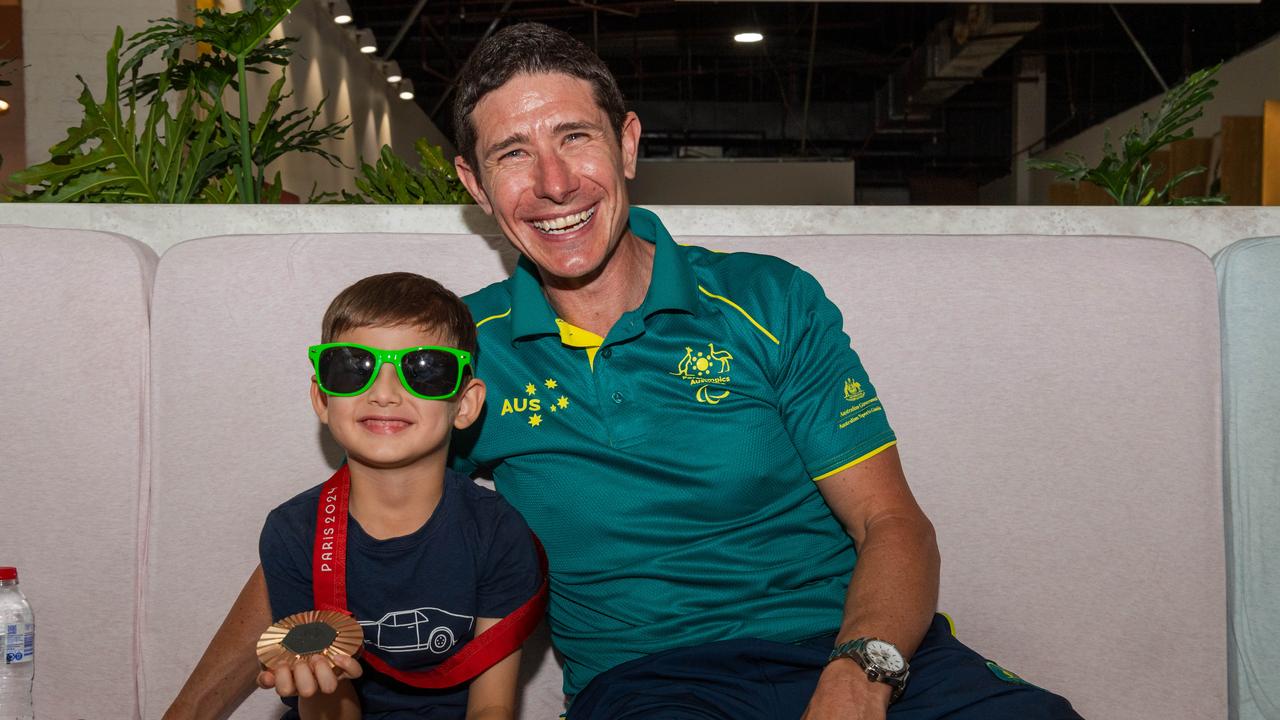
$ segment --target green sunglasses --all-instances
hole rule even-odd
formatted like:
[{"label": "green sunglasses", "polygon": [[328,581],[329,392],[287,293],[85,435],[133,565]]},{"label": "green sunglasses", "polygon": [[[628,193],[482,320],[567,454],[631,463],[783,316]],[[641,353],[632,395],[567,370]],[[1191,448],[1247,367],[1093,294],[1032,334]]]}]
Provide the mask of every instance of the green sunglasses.
[{"label": "green sunglasses", "polygon": [[329,395],[343,397],[359,395],[366,392],[374,383],[384,362],[395,365],[401,383],[408,392],[418,398],[429,400],[444,400],[454,397],[460,390],[464,375],[472,362],[471,353],[454,348],[434,346],[423,346],[394,350],[380,349],[353,343],[328,343],[309,347],[309,354],[320,390]]}]

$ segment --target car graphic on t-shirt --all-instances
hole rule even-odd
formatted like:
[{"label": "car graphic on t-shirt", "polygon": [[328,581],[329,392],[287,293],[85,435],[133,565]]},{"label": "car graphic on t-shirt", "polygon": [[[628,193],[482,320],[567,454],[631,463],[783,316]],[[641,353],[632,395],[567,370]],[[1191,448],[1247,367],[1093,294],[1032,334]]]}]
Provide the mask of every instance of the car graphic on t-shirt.
[{"label": "car graphic on t-shirt", "polygon": [[383,651],[390,652],[410,652],[427,650],[436,654],[448,652],[457,643],[457,633],[470,631],[474,620],[471,616],[458,615],[433,607],[424,607],[415,609],[389,612],[377,621],[358,621],[366,630],[366,642]]}]

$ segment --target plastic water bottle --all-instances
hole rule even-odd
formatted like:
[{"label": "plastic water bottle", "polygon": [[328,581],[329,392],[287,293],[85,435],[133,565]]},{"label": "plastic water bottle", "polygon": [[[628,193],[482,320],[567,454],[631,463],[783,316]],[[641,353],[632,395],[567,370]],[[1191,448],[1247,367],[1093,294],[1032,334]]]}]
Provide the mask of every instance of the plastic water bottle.
[{"label": "plastic water bottle", "polygon": [[18,575],[15,567],[0,567],[0,652],[3,662],[0,666],[0,720],[34,720],[32,694],[34,671],[34,619],[32,609],[18,586]]}]

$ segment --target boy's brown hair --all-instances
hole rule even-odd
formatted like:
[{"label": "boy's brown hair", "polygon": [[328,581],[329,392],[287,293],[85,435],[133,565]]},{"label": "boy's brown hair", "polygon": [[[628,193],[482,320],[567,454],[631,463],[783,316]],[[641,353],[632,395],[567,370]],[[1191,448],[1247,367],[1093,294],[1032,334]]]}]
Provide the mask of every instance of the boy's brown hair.
[{"label": "boy's brown hair", "polygon": [[477,349],[476,329],[468,308],[459,297],[436,281],[414,273],[395,272],[370,276],[360,280],[340,292],[330,304],[323,318],[321,343],[329,343],[342,333],[361,327],[392,327],[405,325],[446,334],[456,348],[475,354]]}]

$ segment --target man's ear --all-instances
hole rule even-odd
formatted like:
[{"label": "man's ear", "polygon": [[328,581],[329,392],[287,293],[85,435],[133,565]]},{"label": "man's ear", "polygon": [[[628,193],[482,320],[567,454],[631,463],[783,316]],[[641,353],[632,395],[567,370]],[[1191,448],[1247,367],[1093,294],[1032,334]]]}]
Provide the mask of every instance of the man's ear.
[{"label": "man's ear", "polygon": [[638,153],[638,145],[641,134],[641,124],[635,112],[628,112],[625,117],[621,131],[620,140],[622,153],[624,177],[629,180],[635,178]]},{"label": "man's ear", "polygon": [[455,168],[460,179],[469,193],[486,214],[492,215],[492,208],[478,176],[462,156],[458,155],[454,160]]},{"label": "man's ear", "polygon": [[456,429],[462,430],[472,425],[479,417],[483,409],[486,395],[486,386],[483,381],[474,377],[470,377],[455,397],[456,411],[453,424]]},{"label": "man's ear", "polygon": [[328,425],[328,396],[320,390],[315,376],[313,375],[311,381],[310,394],[313,408],[321,422]]}]

